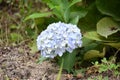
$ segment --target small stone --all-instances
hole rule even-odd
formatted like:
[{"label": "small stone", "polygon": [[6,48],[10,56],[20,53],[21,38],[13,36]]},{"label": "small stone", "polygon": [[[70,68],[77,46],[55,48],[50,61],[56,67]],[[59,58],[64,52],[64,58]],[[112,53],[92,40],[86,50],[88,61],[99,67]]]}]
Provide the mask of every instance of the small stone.
[{"label": "small stone", "polygon": [[83,76],[80,72],[78,75],[77,73],[77,77],[78,79],[83,78]]}]

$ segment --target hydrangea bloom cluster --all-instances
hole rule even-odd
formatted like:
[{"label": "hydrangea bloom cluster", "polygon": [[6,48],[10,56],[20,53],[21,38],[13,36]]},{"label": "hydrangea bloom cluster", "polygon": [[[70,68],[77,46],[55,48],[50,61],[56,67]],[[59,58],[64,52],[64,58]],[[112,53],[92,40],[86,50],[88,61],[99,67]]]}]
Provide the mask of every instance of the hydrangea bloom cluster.
[{"label": "hydrangea bloom cluster", "polygon": [[68,51],[70,53],[76,48],[81,47],[82,45],[82,39],[81,41],[82,36],[80,32],[80,30],[76,25],[63,23],[61,22],[57,22],[59,23],[53,23],[48,26],[47,29],[42,32],[41,33],[38,37],[37,40],[37,46],[40,51],[41,51],[41,55],[44,57],[54,58],[54,57],[58,55],[61,56],[62,56],[64,52]]}]

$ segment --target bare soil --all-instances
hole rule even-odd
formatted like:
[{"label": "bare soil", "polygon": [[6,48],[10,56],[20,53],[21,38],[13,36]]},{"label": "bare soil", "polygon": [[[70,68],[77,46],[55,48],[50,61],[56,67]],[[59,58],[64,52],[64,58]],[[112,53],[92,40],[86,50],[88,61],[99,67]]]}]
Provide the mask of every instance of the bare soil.
[{"label": "bare soil", "polygon": [[0,80],[23,80],[21,79],[26,80],[56,80],[57,72],[58,74],[58,69],[59,69],[55,63],[51,63],[51,61],[45,61],[41,64],[38,64],[37,62],[39,55],[39,53],[33,54],[30,53],[30,49],[27,46],[23,45],[24,46],[8,47],[0,47]]},{"label": "bare soil", "polygon": [[[50,60],[49,61],[45,61],[41,63],[42,64],[37,63],[38,57],[39,59],[40,54],[41,53],[37,52],[34,54],[30,53],[30,50],[28,46],[26,45],[20,45],[22,46],[8,47],[0,47],[0,80],[56,80],[57,75],[59,70],[59,68],[55,62]],[[61,79],[62,80],[88,80],[88,78],[91,78],[91,80],[100,80],[96,78],[96,77],[100,75],[104,76],[108,76],[109,80],[120,80],[120,76],[114,76],[110,71],[100,74],[95,72],[95,67],[90,67],[92,68],[89,68],[87,72],[86,71],[85,75],[80,74],[76,77],[72,77],[74,76],[70,74],[65,74],[65,72],[63,72]]]}]

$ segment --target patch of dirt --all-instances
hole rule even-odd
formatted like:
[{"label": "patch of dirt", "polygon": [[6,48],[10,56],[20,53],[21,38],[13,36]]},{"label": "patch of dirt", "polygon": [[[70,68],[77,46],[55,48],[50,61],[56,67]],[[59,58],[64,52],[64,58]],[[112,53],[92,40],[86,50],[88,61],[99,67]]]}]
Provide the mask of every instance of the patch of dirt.
[{"label": "patch of dirt", "polygon": [[[22,80],[20,79],[29,80],[56,80],[56,77],[59,70],[58,66],[54,63],[50,61],[45,61],[41,64],[36,63],[38,59],[39,55],[39,53],[33,54],[30,53],[30,49],[26,46],[24,45],[25,46],[7,47],[0,47],[0,80],[4,80],[8,79],[13,80]],[[64,78],[61,80],[65,80]]]},{"label": "patch of dirt", "polygon": [[[37,61],[40,55],[40,53],[38,52],[34,54],[30,53],[30,50],[27,45],[20,45],[22,46],[10,47],[0,47],[0,80],[56,80],[57,75],[59,70],[59,68],[55,62],[53,61],[44,61],[43,63],[39,64],[38,65]],[[120,80],[120,76],[114,76],[111,71],[108,71],[101,74],[97,72],[97,68],[93,67],[90,67],[90,68],[86,70],[88,71],[83,74],[85,75],[79,74],[78,73],[77,77],[75,77],[71,74],[67,74],[63,73],[61,79],[62,80],[88,80],[90,77],[90,80],[99,80],[97,79],[101,76],[100,75],[103,77],[108,76],[109,79],[107,80]]]}]

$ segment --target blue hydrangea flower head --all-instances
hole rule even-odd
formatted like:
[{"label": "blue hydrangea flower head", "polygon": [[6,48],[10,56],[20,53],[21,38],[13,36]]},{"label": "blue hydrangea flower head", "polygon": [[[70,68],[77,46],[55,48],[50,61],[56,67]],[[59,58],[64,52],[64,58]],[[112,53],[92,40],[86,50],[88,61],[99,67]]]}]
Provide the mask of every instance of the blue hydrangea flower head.
[{"label": "blue hydrangea flower head", "polygon": [[74,49],[82,46],[82,35],[79,28],[76,25],[63,23],[61,22],[57,22],[59,23],[53,23],[48,26],[46,30],[42,31],[40,35],[37,38],[37,46],[40,51],[41,51],[41,55],[44,57],[54,58],[54,57],[58,55],[61,56],[67,51],[71,54]]}]

